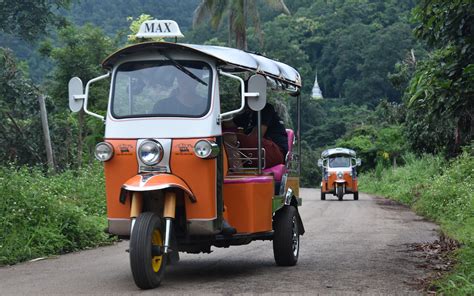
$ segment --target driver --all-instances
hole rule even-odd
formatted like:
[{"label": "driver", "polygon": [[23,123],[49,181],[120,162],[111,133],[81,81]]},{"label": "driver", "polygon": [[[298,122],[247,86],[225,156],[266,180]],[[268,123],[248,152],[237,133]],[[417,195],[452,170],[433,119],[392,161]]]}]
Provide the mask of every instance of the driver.
[{"label": "driver", "polygon": [[[157,114],[176,115],[199,116],[206,112],[208,100],[207,99],[207,91],[199,93],[198,87],[205,86],[185,73],[178,69],[174,69],[175,76],[174,83],[174,89],[168,97],[157,102],[154,106],[153,113]],[[203,70],[189,69],[195,76],[200,77]]]}]

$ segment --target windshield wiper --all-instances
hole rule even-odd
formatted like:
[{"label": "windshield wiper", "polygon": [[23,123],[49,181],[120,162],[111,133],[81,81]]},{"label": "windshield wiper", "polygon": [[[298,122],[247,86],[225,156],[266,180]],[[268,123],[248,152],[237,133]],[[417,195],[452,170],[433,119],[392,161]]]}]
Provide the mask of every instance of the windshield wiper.
[{"label": "windshield wiper", "polygon": [[190,71],[185,67],[172,58],[167,54],[165,52],[161,52],[160,50],[160,53],[170,61],[171,61],[174,66],[178,69],[180,70],[193,79],[206,86],[208,86],[208,84],[202,80]]}]

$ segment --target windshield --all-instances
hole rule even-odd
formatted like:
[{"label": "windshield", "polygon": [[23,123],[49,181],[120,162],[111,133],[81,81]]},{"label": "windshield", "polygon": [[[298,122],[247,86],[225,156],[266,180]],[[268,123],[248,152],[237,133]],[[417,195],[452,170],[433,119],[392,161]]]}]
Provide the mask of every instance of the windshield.
[{"label": "windshield", "polygon": [[195,61],[167,61],[153,61],[131,62],[125,63],[119,66],[116,72],[113,89],[112,108],[112,115],[116,118],[143,117],[157,116],[164,117],[174,116],[187,117],[201,117],[207,113],[210,105],[211,83],[211,69],[207,63]]},{"label": "windshield", "polygon": [[337,168],[350,167],[351,165],[351,158],[349,157],[335,157],[333,158],[329,158],[329,167],[332,168]]}]

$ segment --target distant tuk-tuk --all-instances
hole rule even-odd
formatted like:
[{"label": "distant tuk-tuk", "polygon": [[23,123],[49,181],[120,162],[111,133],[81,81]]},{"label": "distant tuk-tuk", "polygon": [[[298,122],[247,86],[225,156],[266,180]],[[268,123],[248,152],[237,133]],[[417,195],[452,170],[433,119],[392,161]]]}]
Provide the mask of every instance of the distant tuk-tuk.
[{"label": "distant tuk-tuk", "polygon": [[354,150],[343,148],[334,148],[332,149],[328,149],[322,152],[321,157],[318,161],[318,165],[322,168],[321,197],[321,200],[325,200],[328,193],[337,196],[338,200],[342,200],[344,195],[352,192],[354,200],[358,200],[358,185],[356,167],[361,165],[361,160],[357,158]]},{"label": "distant tuk-tuk", "polygon": [[[255,167],[229,168],[229,151],[224,144],[222,122],[244,110],[245,104],[258,113],[266,104],[267,88],[285,92],[296,98],[299,109],[301,81],[299,73],[292,67],[264,56],[226,47],[165,42],[144,42],[121,49],[106,58],[102,65],[109,73],[88,81],[84,92],[81,80],[75,76],[69,83],[69,105],[73,112],[81,111],[104,120],[105,132],[104,141],[96,144],[95,157],[104,163],[108,225],[108,233],[130,240],[129,255],[132,274],[137,287],[144,289],[160,286],[167,264],[179,261],[179,252],[198,253],[211,253],[211,246],[222,247],[247,244],[255,240],[272,240],[276,265],[291,266],[298,262],[300,237],[305,231],[297,207],[302,204],[299,195],[300,150],[299,137],[299,111],[297,131],[287,130],[289,149],[284,164],[265,168],[261,143],[261,130],[259,125],[259,145],[255,149]],[[88,110],[88,93],[92,83],[107,78],[111,80],[107,113],[104,117]],[[181,35],[176,22],[155,20],[142,23],[138,37],[177,37]],[[236,80],[240,88],[238,109],[221,113],[221,103],[226,99],[220,96],[220,81],[222,77]],[[183,92],[192,102],[181,107],[172,97],[175,92]],[[234,228],[235,232],[223,232],[227,224]],[[244,160],[250,153],[236,151]]]}]

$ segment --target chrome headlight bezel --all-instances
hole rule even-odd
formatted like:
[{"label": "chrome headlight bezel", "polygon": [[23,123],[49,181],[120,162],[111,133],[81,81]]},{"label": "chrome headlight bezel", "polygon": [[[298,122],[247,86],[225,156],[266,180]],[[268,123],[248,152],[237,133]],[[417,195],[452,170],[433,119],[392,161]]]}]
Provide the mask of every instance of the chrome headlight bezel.
[{"label": "chrome headlight bezel", "polygon": [[113,157],[114,152],[114,148],[113,147],[110,143],[106,142],[101,142],[96,145],[94,152],[94,155],[96,159],[102,162],[105,162],[109,160]]},{"label": "chrome headlight bezel", "polygon": [[194,148],[195,149],[193,149],[196,156],[203,159],[207,159],[214,158],[218,156],[220,150],[218,145],[215,142],[207,140],[200,140],[195,143]]},{"label": "chrome headlight bezel", "polygon": [[336,176],[338,177],[336,178],[343,179],[344,177],[344,173],[340,171],[341,172],[337,172]]},{"label": "chrome headlight bezel", "polygon": [[[158,164],[162,160],[164,152],[162,145],[158,142],[154,140],[150,139],[143,141],[140,145],[137,152],[139,158],[142,163],[148,166],[153,166]],[[150,153],[154,156],[150,157],[147,157],[142,153]],[[144,151],[144,149],[146,149],[149,151]],[[153,152],[151,151],[156,150]]]}]

